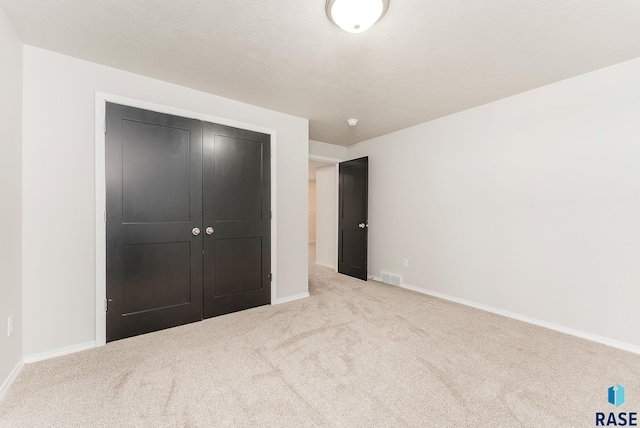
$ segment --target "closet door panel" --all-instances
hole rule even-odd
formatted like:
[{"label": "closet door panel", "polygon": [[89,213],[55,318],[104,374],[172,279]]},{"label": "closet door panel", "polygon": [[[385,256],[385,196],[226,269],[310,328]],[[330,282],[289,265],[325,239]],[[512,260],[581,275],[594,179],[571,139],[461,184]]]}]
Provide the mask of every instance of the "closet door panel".
[{"label": "closet door panel", "polygon": [[202,235],[193,235],[193,228],[202,228],[202,123],[198,121],[109,103],[107,109],[106,157],[107,205],[107,342],[179,325],[202,319]]},{"label": "closet door panel", "polygon": [[210,228],[213,232],[204,236],[204,314],[205,318],[270,303],[270,246],[270,136],[263,134],[204,122],[203,128],[204,174],[203,188],[204,218],[205,229]]}]

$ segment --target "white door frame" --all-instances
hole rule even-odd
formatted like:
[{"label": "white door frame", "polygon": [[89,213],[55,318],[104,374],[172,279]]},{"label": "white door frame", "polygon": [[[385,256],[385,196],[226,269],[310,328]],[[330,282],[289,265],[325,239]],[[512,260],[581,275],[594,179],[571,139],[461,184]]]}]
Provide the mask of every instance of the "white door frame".
[{"label": "white door frame", "polygon": [[105,165],[105,139],[104,126],[106,118],[106,103],[109,102],[147,110],[215,123],[271,135],[271,209],[272,213],[271,230],[271,271],[273,278],[271,285],[271,305],[277,304],[277,254],[276,159],[276,130],[256,125],[172,107],[135,99],[99,92],[95,92],[95,238],[96,242],[95,253],[95,302],[96,316],[95,321],[96,347],[106,345],[106,314],[105,309],[106,287],[106,188]]}]

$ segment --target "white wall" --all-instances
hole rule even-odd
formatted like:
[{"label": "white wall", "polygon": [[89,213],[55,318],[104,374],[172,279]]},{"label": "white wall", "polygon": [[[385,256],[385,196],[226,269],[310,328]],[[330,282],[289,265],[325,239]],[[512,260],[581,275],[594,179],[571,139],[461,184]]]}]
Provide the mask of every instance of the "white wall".
[{"label": "white wall", "polygon": [[[640,58],[364,142],[348,148],[349,159],[368,155],[370,163],[370,274],[378,276],[381,270],[402,274],[407,284],[632,345],[640,349],[640,133]],[[409,268],[402,268],[402,257],[409,259]]]},{"label": "white wall", "polygon": [[337,232],[337,179],[336,166],[332,164],[316,169],[316,264],[328,267],[335,268],[336,264],[336,250],[337,246],[336,242]]},{"label": "white wall", "polygon": [[308,243],[316,243],[316,180],[309,180],[308,191],[308,210],[309,214],[308,221]]},{"label": "white wall", "polygon": [[313,140],[309,140],[309,154],[326,158],[329,158],[343,160],[347,159],[347,147],[321,142]]},{"label": "white wall", "polygon": [[[0,10],[0,194],[0,398],[8,385],[9,378],[22,359],[22,330],[21,267],[22,261],[21,222],[22,152],[22,43],[1,7]],[[7,320],[11,314],[14,318],[14,332],[11,337],[7,337]]]},{"label": "white wall", "polygon": [[277,269],[276,276],[278,299],[307,293],[307,208],[308,120],[302,119],[54,53],[25,45],[24,56],[24,132],[23,210],[24,238],[24,354],[28,356],[95,341],[94,184],[94,109],[96,91],[122,96],[268,128],[276,129],[277,201]]}]

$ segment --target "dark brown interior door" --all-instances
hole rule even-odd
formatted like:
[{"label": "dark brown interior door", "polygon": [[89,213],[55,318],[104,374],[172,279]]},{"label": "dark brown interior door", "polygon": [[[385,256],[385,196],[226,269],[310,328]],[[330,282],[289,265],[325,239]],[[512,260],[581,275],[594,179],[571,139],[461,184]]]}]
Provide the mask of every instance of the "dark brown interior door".
[{"label": "dark brown interior door", "polygon": [[270,136],[258,133],[205,122],[203,126],[204,178],[203,204],[204,208],[204,317],[206,318],[270,303],[271,294],[270,261]]},{"label": "dark brown interior door", "polygon": [[339,222],[338,227],[339,231],[338,254],[338,272],[367,281],[367,252],[368,230],[368,156],[357,159],[339,163]]},{"label": "dark brown interior door", "polygon": [[202,237],[197,234],[197,229],[202,227],[202,122],[109,103],[106,109],[107,131],[106,135],[107,225],[107,342],[199,320],[202,316]]}]

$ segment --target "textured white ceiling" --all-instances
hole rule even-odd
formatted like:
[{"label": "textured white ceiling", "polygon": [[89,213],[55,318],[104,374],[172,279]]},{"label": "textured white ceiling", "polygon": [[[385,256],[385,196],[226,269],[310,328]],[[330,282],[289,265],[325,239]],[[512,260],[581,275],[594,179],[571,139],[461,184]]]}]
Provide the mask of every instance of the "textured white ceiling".
[{"label": "textured white ceiling", "polygon": [[[327,20],[324,0],[155,0],[0,0],[2,6],[25,43],[309,119],[311,139],[335,144],[348,145],[622,61],[640,57],[640,0],[392,0],[387,15],[370,30],[360,34],[348,34]],[[360,119],[355,129],[345,123],[351,116]]]}]

